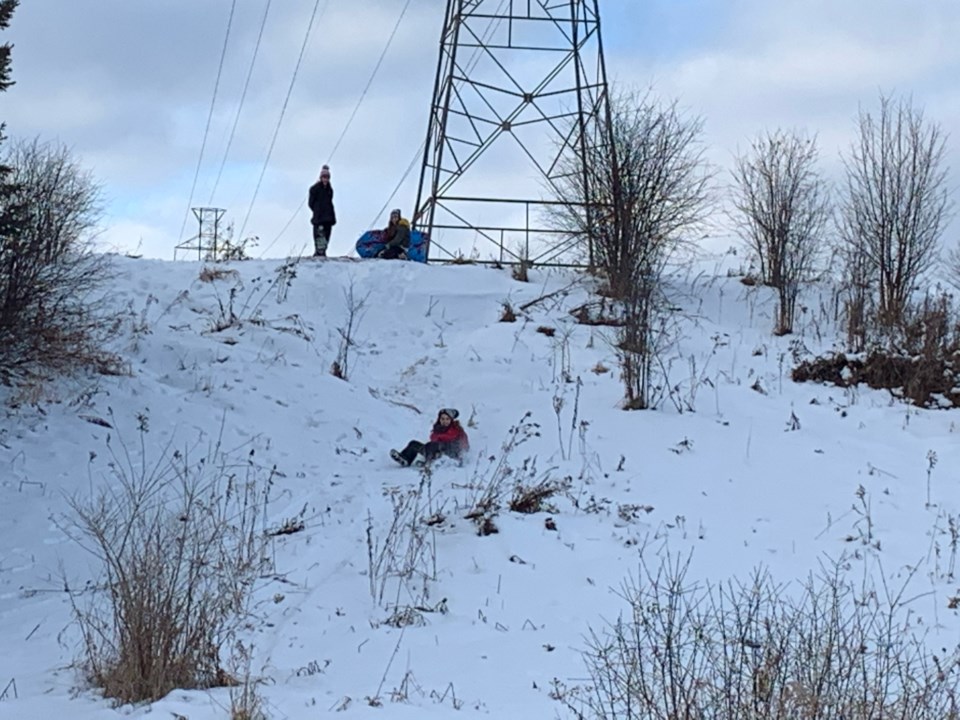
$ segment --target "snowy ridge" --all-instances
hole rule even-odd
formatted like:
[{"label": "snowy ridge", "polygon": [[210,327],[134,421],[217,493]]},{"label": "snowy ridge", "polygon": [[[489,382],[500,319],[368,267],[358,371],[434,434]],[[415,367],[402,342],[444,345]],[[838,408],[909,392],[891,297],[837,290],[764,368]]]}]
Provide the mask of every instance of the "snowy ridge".
[{"label": "snowy ridge", "polygon": [[[89,558],[60,529],[68,495],[90,492],[107,478],[106,436],[137,446],[138,415],[148,422],[148,454],[224,434],[225,446],[254,449],[263,467],[277,466],[267,520],[272,529],[299,517],[304,530],[273,538],[274,568],[257,591],[259,621],[250,635],[270,717],[300,719],[338,711],[361,717],[553,717],[564,710],[550,695],[554,678],[570,686],[583,679],[582,638],[625,608],[615,591],[644,555],[692,552],[694,577],[720,583],[765,564],[780,581],[803,581],[824,557],[850,553],[855,567],[896,577],[917,566],[914,611],[924,625],[952,644],[960,623],[948,604],[959,586],[947,573],[946,517],[960,512],[954,412],[921,410],[893,401],[886,392],[792,384],[793,353],[824,351],[833,341],[827,288],[808,291],[797,336],[772,337],[773,296],[727,275],[726,257],[677,275],[675,297],[683,309],[681,343],[667,354],[676,393],[696,410],[679,413],[668,399],[658,411],[623,412],[614,352],[599,328],[576,324],[569,311],[588,299],[587,286],[568,274],[532,271],[530,284],[513,281],[508,270],[382,262],[252,261],[234,264],[225,276],[205,282],[199,264],[116,258],[120,278],[110,296],[130,316],[120,346],[132,373],[58,385],[52,394],[7,410],[0,426],[0,674],[0,718],[186,717],[195,720],[228,717],[226,690],[177,692],[151,706],[115,709],[81,685],[70,665],[79,650],[60,569],[75,593],[92,579]],[[430,584],[430,604],[422,626],[390,627],[389,610],[371,600],[366,525],[382,540],[392,519],[390,494],[416,488],[421,476],[390,461],[388,450],[426,435],[439,407],[458,407],[473,449],[463,466],[441,461],[432,472],[432,499],[448,518],[435,532],[436,581]],[[551,499],[555,512],[520,514],[503,509],[494,520],[499,532],[481,538],[463,513],[472,480],[490,471],[506,438],[527,413],[540,432],[511,451],[512,467],[536,462],[536,477],[570,478],[568,493]],[[367,305],[356,317],[346,382],[333,375],[350,290]],[[557,290],[511,323],[499,322],[502,302],[518,307]],[[868,539],[857,493],[860,486],[871,507]],[[932,507],[925,507],[929,452],[938,458],[930,473]]]}]

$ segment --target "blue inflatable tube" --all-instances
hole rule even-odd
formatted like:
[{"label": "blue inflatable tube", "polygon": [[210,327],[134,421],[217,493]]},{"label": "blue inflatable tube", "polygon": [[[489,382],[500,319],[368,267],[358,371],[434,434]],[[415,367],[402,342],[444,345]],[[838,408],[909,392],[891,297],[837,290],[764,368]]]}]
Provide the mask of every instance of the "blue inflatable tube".
[{"label": "blue inflatable tube", "polygon": [[[382,238],[383,230],[371,230],[364,233],[358,240],[356,244],[356,252],[362,258],[374,258],[385,247]],[[426,262],[428,238],[426,234],[418,230],[411,230],[410,237],[410,246],[406,250],[408,260],[420,262]]]}]

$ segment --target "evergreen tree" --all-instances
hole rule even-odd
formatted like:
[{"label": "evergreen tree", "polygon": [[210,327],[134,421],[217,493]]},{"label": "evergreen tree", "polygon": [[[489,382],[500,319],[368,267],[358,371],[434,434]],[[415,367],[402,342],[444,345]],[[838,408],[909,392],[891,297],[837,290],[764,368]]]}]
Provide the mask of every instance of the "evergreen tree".
[{"label": "evergreen tree", "polygon": [[[0,255],[2,255],[7,244],[7,239],[16,231],[17,223],[17,215],[16,208],[9,206],[13,190],[6,181],[11,169],[0,163]],[[6,91],[14,82],[10,77],[11,52],[12,46],[7,43],[0,46],[0,92]],[[20,0],[0,0],[0,30],[6,29],[9,25],[12,15]],[[0,144],[5,139],[3,132],[5,125],[0,121]]]}]

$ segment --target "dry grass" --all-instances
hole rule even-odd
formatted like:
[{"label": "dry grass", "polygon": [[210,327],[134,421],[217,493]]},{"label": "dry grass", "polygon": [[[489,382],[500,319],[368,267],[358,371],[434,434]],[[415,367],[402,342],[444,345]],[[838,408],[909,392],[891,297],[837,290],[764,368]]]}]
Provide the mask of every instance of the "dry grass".
[{"label": "dry grass", "polygon": [[118,449],[108,440],[111,476],[93,498],[71,498],[72,515],[63,525],[69,535],[91,553],[103,572],[91,597],[73,608],[84,642],[83,666],[91,682],[120,703],[157,700],[175,689],[202,688],[234,684],[236,680],[222,668],[220,653],[246,615],[254,582],[266,566],[265,539],[258,522],[265,511],[269,474],[254,464],[253,455],[227,454],[217,439],[199,459],[167,446],[153,462],[148,457],[147,418],[140,416],[140,446],[134,450],[120,440]]},{"label": "dry grass", "polygon": [[531,484],[520,484],[516,485],[508,506],[511,511],[524,514],[533,514],[545,511],[556,512],[556,508],[552,507],[548,502],[551,498],[565,491],[569,486],[569,479],[562,481],[554,480],[548,477]]},{"label": "dry grass", "polygon": [[591,681],[570,689],[556,682],[551,696],[563,703],[578,720],[675,720],[682,718],[713,720],[870,720],[957,720],[960,716],[960,659],[955,649],[932,655],[909,608],[908,578],[900,585],[852,584],[845,575],[848,558],[826,567],[797,590],[789,589],[760,569],[745,583],[734,581],[716,588],[692,583],[685,578],[690,563],[666,557],[653,569],[641,559],[641,576],[626,581],[619,592],[628,607],[619,619],[599,631],[592,631],[583,655]]}]

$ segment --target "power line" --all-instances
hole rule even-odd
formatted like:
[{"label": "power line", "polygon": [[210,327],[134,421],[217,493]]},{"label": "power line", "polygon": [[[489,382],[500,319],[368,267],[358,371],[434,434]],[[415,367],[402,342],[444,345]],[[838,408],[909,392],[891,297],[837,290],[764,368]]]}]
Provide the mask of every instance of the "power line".
[{"label": "power line", "polygon": [[[364,88],[331,152],[328,156],[328,162],[332,162],[335,155],[353,122],[364,100],[378,73],[396,35],[403,19],[411,4],[411,0],[406,0],[374,68]],[[281,230],[271,243],[261,251],[260,258],[274,246],[285,233],[301,211],[299,204]]]},{"label": "power line", "polygon": [[182,241],[184,232],[192,204],[207,142],[222,74],[227,49],[236,8],[236,0],[232,0],[224,41],[217,72],[215,84],[198,160],[181,229],[178,237]]},{"label": "power line", "polygon": [[[395,24],[389,37],[352,113],[338,139],[328,159],[331,160],[339,147],[360,107],[380,68],[412,0],[407,0]],[[371,223],[372,227],[386,210],[412,171],[415,165],[421,158],[426,146],[426,140],[424,140],[381,209]],[[287,231],[301,211],[299,204],[279,233],[260,253],[260,257],[264,256],[280,239]],[[488,41],[504,21],[502,17],[496,20],[485,30],[483,42]],[[479,63],[483,50],[478,47],[473,52],[467,63],[471,70]],[[497,13],[499,14],[507,4],[508,0],[501,0]]]},{"label": "power line", "polygon": [[[411,172],[417,161],[421,159],[428,141],[424,140],[397,184],[371,224],[375,223],[384,213]],[[486,29],[480,45],[485,45],[490,39],[502,23],[503,18],[499,17]],[[478,46],[468,60],[466,74],[470,73],[480,61],[483,50]],[[509,0],[502,0],[496,12],[500,15]],[[420,209],[415,207],[414,212]]]},{"label": "power line", "polygon": [[251,61],[244,83],[240,100],[236,112],[224,154],[210,196],[209,204],[213,204],[213,199],[220,182],[226,163],[228,159],[248,90],[260,48],[272,0],[267,0]]},{"label": "power line", "polygon": [[[242,238],[257,198],[263,179],[274,149],[282,122],[284,118],[289,102],[305,53],[313,27],[318,15],[318,9],[320,5],[320,0],[316,0],[312,12],[298,58],[273,136],[252,198],[239,234],[239,238]],[[321,17],[329,4],[329,0],[325,1]]]},{"label": "power line", "polygon": [[406,180],[416,164],[420,159],[426,147],[426,139],[421,145],[419,149],[411,161],[406,170],[381,209],[377,214],[371,224],[374,225],[377,221],[383,215],[402,185]]},{"label": "power line", "polygon": [[[383,215],[397,193],[412,171],[415,165],[422,157],[422,155],[426,148],[427,141],[424,140],[390,195],[371,223],[371,225],[375,224],[379,218]],[[502,22],[503,18],[498,18],[485,33],[482,43],[487,43]],[[468,61],[468,74],[479,62],[482,50],[478,47]],[[500,13],[506,4],[507,0],[502,0],[497,12]],[[415,211],[419,209],[415,207]]]},{"label": "power line", "polygon": [[406,1],[396,21],[385,45],[371,74],[350,116],[334,146],[329,156],[329,161],[331,161],[339,148],[366,96],[380,68],[397,33],[403,19],[411,3],[411,0]]}]

